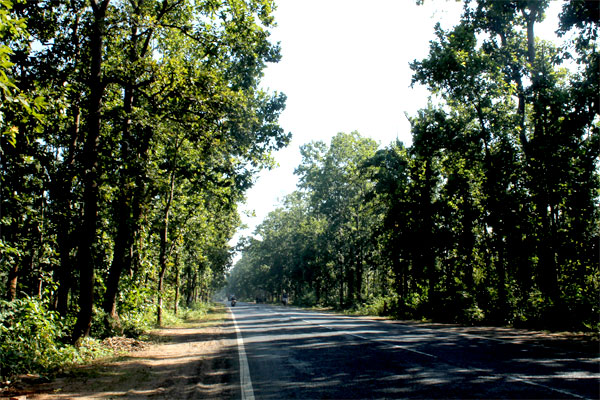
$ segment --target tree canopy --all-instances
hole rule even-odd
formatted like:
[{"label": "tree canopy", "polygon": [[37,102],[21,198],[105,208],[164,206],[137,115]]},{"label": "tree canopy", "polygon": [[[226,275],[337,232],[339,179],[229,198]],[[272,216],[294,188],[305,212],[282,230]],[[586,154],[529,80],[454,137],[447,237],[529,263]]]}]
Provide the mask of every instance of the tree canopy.
[{"label": "tree canopy", "polygon": [[257,228],[255,237],[247,240],[241,259],[230,275],[228,290],[248,296],[260,292],[276,299],[285,290],[296,304],[319,304],[411,318],[428,318],[452,322],[505,324],[556,329],[597,330],[599,319],[600,274],[597,255],[600,238],[600,137],[598,48],[598,2],[576,1],[565,2],[556,31],[566,39],[561,48],[536,36],[536,26],[543,18],[548,1],[466,1],[460,23],[446,31],[437,24],[427,57],[412,62],[413,83],[428,87],[433,99],[411,119],[412,143],[409,148],[398,142],[381,149],[357,133],[336,135],[329,145],[318,141],[301,147],[303,159],[296,172],[299,176],[299,188]]},{"label": "tree canopy", "polygon": [[[125,330],[154,309],[159,325],[166,305],[173,307],[207,299],[223,281],[233,253],[229,242],[239,224],[237,206],[258,170],[272,167],[271,153],[287,144],[291,138],[277,123],[285,104],[285,95],[260,89],[263,68],[280,59],[279,45],[269,40],[274,3],[270,0],[230,0],[225,2],[176,0],[106,0],[0,1],[0,62],[1,202],[0,269],[3,302],[0,306],[0,324],[11,331],[10,311],[34,301],[65,320],[64,332],[74,343],[89,335],[100,336]],[[0,367],[11,364],[0,355]]]},{"label": "tree canopy", "polygon": [[280,46],[269,39],[274,24],[274,0],[0,0],[0,288],[0,377],[46,368],[77,353],[70,345],[113,334],[135,334],[151,320],[160,325],[179,308],[207,300],[220,288],[246,299],[276,300],[285,292],[294,304],[322,305],[407,318],[579,330],[599,329],[600,264],[600,153],[598,1],[574,0],[564,3],[555,31],[565,39],[560,46],[535,35],[550,2],[515,0],[466,0],[460,23],[446,31],[438,24],[426,58],[411,62],[413,84],[426,86],[432,98],[411,120],[412,144],[390,143],[385,148],[356,132],[337,133],[329,143],[315,142],[302,145],[298,188],[258,226],[254,236],[242,240],[242,257],[233,269],[231,239],[240,223],[237,207],[259,170],[274,167],[273,152],[289,144],[290,136],[278,125],[287,97],[260,87],[265,67],[280,60]]}]

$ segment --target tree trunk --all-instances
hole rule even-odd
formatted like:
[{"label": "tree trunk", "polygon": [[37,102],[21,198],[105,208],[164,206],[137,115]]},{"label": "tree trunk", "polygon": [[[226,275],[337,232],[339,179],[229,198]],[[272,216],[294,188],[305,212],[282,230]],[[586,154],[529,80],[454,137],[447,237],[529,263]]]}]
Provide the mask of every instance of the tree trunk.
[{"label": "tree trunk", "polygon": [[[358,260],[358,264],[356,270],[356,276],[355,281],[356,289],[355,291],[356,295],[356,299],[359,303],[362,302],[364,298],[363,293],[363,288],[364,284],[363,280],[365,276],[362,257]],[[367,275],[367,291],[368,289],[368,273]]]},{"label": "tree trunk", "polygon": [[169,223],[170,209],[172,202],[174,193],[175,181],[175,172],[172,170],[171,175],[169,193],[165,209],[163,220],[163,226],[160,233],[160,242],[159,265],[160,273],[159,271],[158,292],[157,317],[157,325],[162,325],[162,311],[164,280],[167,267],[167,247]]},{"label": "tree trunk", "polygon": [[[55,310],[62,316],[66,316],[68,309],[68,302],[69,294],[72,288],[72,273],[73,265],[71,252],[75,245],[70,228],[71,221],[68,215],[61,215],[58,220],[57,233],[57,242],[59,251],[60,263],[56,268],[54,272],[55,281],[58,285],[54,306]],[[67,213],[69,209],[67,200],[67,204],[60,206],[62,214]],[[62,196],[69,192],[63,192]]]},{"label": "tree trunk", "polygon": [[342,308],[344,307],[344,287],[343,270],[343,266],[340,267],[341,271],[341,276],[339,284],[339,307]]},{"label": "tree trunk", "polygon": [[507,273],[506,269],[505,248],[503,241],[503,233],[498,232],[497,237],[494,241],[496,242],[497,262],[496,268],[498,276],[498,302],[499,322],[504,323],[507,321],[509,312],[508,297],[506,283]]},{"label": "tree trunk", "polygon": [[[6,297],[9,302],[16,299],[19,270],[21,263],[20,257],[13,262],[8,273]],[[10,224],[10,228],[0,232],[2,234],[1,238],[7,242],[14,240],[15,233],[17,232],[19,228],[17,219],[13,219],[12,223]]]},{"label": "tree trunk", "polygon": [[355,298],[355,284],[354,280],[355,276],[355,266],[353,262],[353,257],[349,257],[350,261],[346,267],[346,285],[347,289],[346,304],[350,306],[354,304]]},{"label": "tree trunk", "polygon": [[103,305],[103,310],[112,318],[117,319],[118,317],[116,310],[116,298],[118,291],[119,281],[122,273],[130,262],[131,247],[130,220],[130,209],[122,189],[119,202],[117,236],[116,234],[113,259],[109,271],[106,282],[106,290]]},{"label": "tree trunk", "polygon": [[[54,199],[58,209],[57,228],[57,239],[60,261],[54,272],[55,280],[58,286],[54,303],[54,308],[63,317],[67,315],[69,294],[73,285],[72,273],[74,265],[71,253],[76,247],[72,230],[73,221],[72,204],[72,181],[74,172],[77,147],[81,140],[81,109],[79,105],[81,98],[79,93],[75,92],[70,99],[72,119],[72,124],[68,131],[70,138],[68,153],[64,160],[63,167],[56,176],[57,183],[51,189],[51,194]],[[74,68],[78,68],[80,57],[80,38],[79,34],[80,20],[80,13],[78,12],[72,25],[72,41],[75,45],[74,59],[75,61]],[[53,188],[56,193],[52,193]]]},{"label": "tree trunk", "polygon": [[551,301],[553,307],[557,307],[560,302],[560,292],[558,280],[558,271],[556,259],[556,251],[552,241],[555,235],[552,225],[551,217],[546,210],[550,208],[550,214],[554,209],[546,204],[548,202],[542,201],[538,207],[540,208],[540,216],[542,223],[542,232],[541,237],[538,242],[539,244],[540,284],[540,288],[545,297]]},{"label": "tree trunk", "polygon": [[8,277],[7,288],[7,300],[10,301],[16,299],[17,287],[19,267],[19,262],[14,262],[9,271]]},{"label": "tree trunk", "polygon": [[163,286],[165,271],[165,269],[161,269],[159,276],[158,287],[158,291],[157,312],[157,325],[160,326],[162,325],[162,321],[163,295]]},{"label": "tree trunk", "polygon": [[180,281],[180,270],[178,265],[177,264],[175,265],[176,269],[175,282],[175,286],[176,292],[175,290],[174,309],[174,314],[177,315],[178,313],[178,306],[180,294],[179,279]]},{"label": "tree trunk", "polygon": [[[137,76],[130,76],[124,88],[123,105],[124,117],[122,131],[121,148],[122,158],[125,168],[121,169],[119,178],[120,182],[118,205],[119,209],[119,215],[114,254],[109,273],[103,307],[104,311],[114,318],[118,318],[116,311],[116,299],[121,274],[127,269],[131,270],[133,261],[133,249],[139,228],[138,220],[141,213],[140,205],[142,194],[140,189],[129,190],[131,181],[137,181],[135,188],[143,188],[143,172],[139,165],[140,159],[136,164],[136,157],[140,157],[145,161],[150,139],[151,130],[143,129],[139,132],[139,136],[132,135],[132,117],[135,98]],[[149,42],[153,34],[153,29],[146,31],[146,40],[141,49],[138,49],[139,35],[137,26],[133,25],[131,29],[131,49],[129,53],[129,60],[133,66],[147,54]],[[134,10],[134,14],[140,14],[139,4]],[[163,1],[161,16],[165,9],[166,5]]]},{"label": "tree trunk", "polygon": [[129,258],[135,235],[131,228],[132,223],[131,202],[131,191],[128,184],[130,180],[127,172],[133,167],[130,165],[131,151],[131,122],[130,117],[133,107],[133,88],[130,86],[125,88],[124,101],[124,110],[125,116],[123,124],[123,131],[121,144],[122,160],[126,167],[120,170],[120,182],[118,198],[118,205],[117,234],[115,240],[115,245],[113,258],[106,283],[106,289],[103,306],[104,311],[112,318],[118,318],[116,311],[116,298],[120,278],[123,271],[132,262]]},{"label": "tree trunk", "polygon": [[72,341],[76,342],[83,337],[89,335],[93,314],[94,290],[94,278],[93,247],[96,241],[96,230],[98,215],[99,190],[98,185],[98,150],[100,138],[102,99],[104,91],[104,84],[102,80],[102,60],[104,28],[106,11],[109,0],[105,0],[100,3],[91,0],[94,17],[90,37],[90,47],[91,59],[89,87],[90,93],[88,113],[88,130],[83,151],[83,160],[85,169],[83,179],[84,194],[83,199],[84,204],[77,261],[80,275],[79,311],[72,335]]},{"label": "tree trunk", "polygon": [[345,289],[344,289],[346,273],[345,262],[343,255],[338,255],[337,258],[337,262],[339,266],[339,278],[338,276],[339,284],[339,307],[342,308],[345,306],[345,299],[344,297]]},{"label": "tree trunk", "polygon": [[73,217],[71,208],[72,202],[71,193],[72,195],[72,180],[74,172],[75,156],[77,144],[80,139],[80,109],[77,105],[73,105],[73,125],[70,130],[71,140],[67,156],[65,159],[62,170],[57,175],[56,180],[56,184],[52,185],[51,194],[54,199],[58,209],[57,226],[57,242],[59,251],[60,263],[54,272],[55,280],[58,284],[58,288],[54,305],[55,309],[64,317],[67,313],[69,292],[71,291],[72,285],[72,271],[74,267],[71,252],[76,246],[72,231]]},{"label": "tree trunk", "polygon": [[320,304],[321,302],[321,285],[319,280],[317,279],[314,283],[315,290],[316,304]]},{"label": "tree trunk", "polygon": [[531,11],[527,14],[523,10],[523,15],[526,20],[527,30],[528,62],[533,66],[535,59],[535,43],[534,26],[536,17],[538,12],[536,2],[530,2]]}]

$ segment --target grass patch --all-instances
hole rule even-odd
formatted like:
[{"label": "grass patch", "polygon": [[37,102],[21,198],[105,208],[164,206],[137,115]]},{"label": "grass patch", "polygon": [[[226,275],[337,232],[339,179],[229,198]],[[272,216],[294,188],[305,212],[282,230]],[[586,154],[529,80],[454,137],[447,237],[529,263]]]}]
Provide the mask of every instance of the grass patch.
[{"label": "grass patch", "polygon": [[201,303],[189,308],[181,308],[176,316],[172,311],[165,313],[163,328],[175,328],[188,327],[191,325],[198,326],[199,323],[202,326],[208,326],[217,325],[227,319],[227,311],[224,305],[219,303]]}]

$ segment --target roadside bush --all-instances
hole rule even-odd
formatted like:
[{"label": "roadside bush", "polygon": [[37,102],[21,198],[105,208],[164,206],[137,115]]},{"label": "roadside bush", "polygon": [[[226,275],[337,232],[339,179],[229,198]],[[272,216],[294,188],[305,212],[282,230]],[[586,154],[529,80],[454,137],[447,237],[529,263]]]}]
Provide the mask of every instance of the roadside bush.
[{"label": "roadside bush", "polygon": [[198,303],[193,303],[191,307],[180,307],[177,315],[174,314],[172,308],[165,309],[163,315],[163,326],[177,326],[186,321],[195,321],[203,319],[210,312],[211,308],[211,303],[197,302]]},{"label": "roadside bush", "polygon": [[296,296],[293,300],[294,305],[302,306],[307,307],[314,306],[317,304],[317,300],[315,292],[313,290],[309,290],[309,291],[302,292],[300,295]]},{"label": "roadside bush", "polygon": [[43,301],[36,298],[27,297],[7,302],[9,301],[0,300],[0,354],[0,376],[6,377],[23,372],[38,372],[48,370],[64,363],[69,356],[64,350],[65,345],[61,344],[60,340],[64,332],[64,327],[58,314],[47,309]]},{"label": "roadside bush", "polygon": [[386,296],[384,297],[377,297],[369,299],[368,301],[356,307],[353,313],[361,315],[388,316],[391,314],[393,305],[396,303],[396,299],[391,296]]},{"label": "roadside bush", "polygon": [[64,343],[67,328],[59,314],[48,309],[47,304],[41,299],[30,297],[10,301],[0,300],[0,380],[5,380],[16,375],[27,373],[47,373],[73,363],[81,363],[99,357],[111,354],[110,350],[103,346],[97,339],[89,338],[84,338],[77,347]]},{"label": "roadside bush", "polygon": [[187,321],[192,321],[199,320],[203,318],[207,315],[211,308],[211,303],[197,302],[192,305],[192,307],[187,307],[182,309],[182,318]]},{"label": "roadside bush", "polygon": [[133,310],[120,314],[118,318],[113,318],[101,309],[94,307],[94,316],[90,333],[91,337],[103,339],[114,336],[123,336],[131,338],[139,338],[154,327],[154,322],[155,316],[152,310],[147,309]]},{"label": "roadside bush", "polygon": [[125,336],[131,338],[139,338],[154,327],[156,316],[156,307],[152,300],[153,296],[152,291],[146,288],[139,288],[130,278],[126,277],[122,281],[123,286],[119,293],[117,300],[117,311],[118,317],[114,318],[99,307],[94,307],[94,316],[90,333],[92,337],[103,339],[108,337],[117,336]]},{"label": "roadside bush", "polygon": [[[120,331],[112,333],[133,338],[138,338],[155,326],[156,318],[156,306],[153,301],[154,293],[151,289],[141,286],[134,280],[126,276],[122,278],[121,287],[118,298],[118,311],[119,319],[116,323]],[[170,304],[166,300],[165,304]],[[166,311],[167,305],[164,311]]]},{"label": "roadside bush", "polygon": [[155,323],[155,314],[147,310],[141,310],[138,312],[129,312],[121,316],[121,323],[122,335],[131,338],[139,338],[153,328]]}]

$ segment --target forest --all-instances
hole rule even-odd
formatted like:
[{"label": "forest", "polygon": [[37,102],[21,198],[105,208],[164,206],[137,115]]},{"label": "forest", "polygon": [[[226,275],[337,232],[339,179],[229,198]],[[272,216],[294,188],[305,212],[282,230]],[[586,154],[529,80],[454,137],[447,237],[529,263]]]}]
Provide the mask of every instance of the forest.
[{"label": "forest", "polygon": [[318,305],[415,319],[598,331],[600,224],[598,2],[575,0],[564,4],[557,31],[566,41],[559,47],[534,35],[549,1],[467,1],[461,23],[447,32],[438,27],[427,58],[412,62],[413,84],[427,86],[433,100],[411,119],[413,144],[393,143],[384,148],[357,132],[337,134],[330,143],[314,142],[301,147],[302,162],[296,169],[301,184],[240,246],[243,256],[234,267],[231,240],[240,223],[237,207],[259,171],[274,167],[273,152],[289,144],[291,136],[278,124],[287,97],[261,88],[264,68],[282,58],[279,45],[270,41],[274,7],[273,0],[0,0],[0,381],[17,373],[45,370],[86,358],[100,338],[116,335],[133,336],[209,299],[221,288],[240,297],[276,300],[285,290],[294,305]]},{"label": "forest", "polygon": [[244,242],[242,257],[228,277],[227,291],[243,298],[276,301],[286,292],[295,305],[317,306],[404,318],[470,324],[487,324],[555,330],[598,331],[600,311],[599,116],[600,70],[597,42],[600,2],[570,1],[563,6],[555,32],[565,41],[560,47],[536,35],[536,24],[543,20],[548,1],[506,1],[482,0],[466,2],[460,23],[448,31],[436,25],[436,39],[430,42],[428,57],[412,62],[412,85],[425,85],[431,93],[430,102],[411,118],[412,145],[408,146],[399,141],[384,148],[357,132],[339,133],[329,142],[311,142],[301,147],[302,160],[294,172],[300,180],[296,191],[285,198]]},{"label": "forest", "polygon": [[161,325],[167,313],[177,314],[178,308],[208,301],[214,290],[222,285],[233,254],[229,242],[239,224],[237,207],[257,171],[273,166],[271,152],[286,145],[291,138],[277,123],[285,104],[284,94],[262,90],[259,85],[265,65],[280,60],[280,48],[268,39],[274,21],[272,0],[191,1],[187,0],[0,0],[0,101],[1,163],[0,266],[0,382],[15,373],[41,370],[80,358],[90,340],[113,335],[134,335],[153,324]]}]

